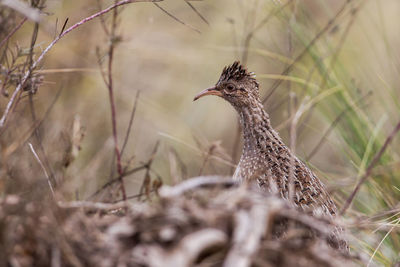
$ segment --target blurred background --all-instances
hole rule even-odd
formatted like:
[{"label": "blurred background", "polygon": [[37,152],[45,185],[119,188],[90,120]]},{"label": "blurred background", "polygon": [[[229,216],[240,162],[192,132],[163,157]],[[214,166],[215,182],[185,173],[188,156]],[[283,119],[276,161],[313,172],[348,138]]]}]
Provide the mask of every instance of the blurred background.
[{"label": "blurred background", "polygon": [[[307,163],[326,184],[338,206],[342,206],[387,139],[393,138],[376,164],[343,218],[354,236],[352,247],[380,265],[390,266],[400,258],[399,214],[400,184],[399,138],[393,130],[400,119],[400,56],[398,48],[400,44],[400,2],[395,0],[309,1],[238,0],[200,1],[167,0],[157,3],[134,3],[121,6],[115,23],[115,35],[110,39],[113,11],[86,23],[67,34],[51,49],[34,73],[39,81],[35,93],[30,89],[20,95],[19,100],[1,133],[1,194],[16,193],[35,197],[47,187],[43,170],[32,152],[31,144],[58,185],[56,189],[66,199],[90,199],[97,190],[117,176],[109,96],[106,83],[110,43],[114,47],[112,76],[116,110],[117,135],[119,148],[126,142],[121,161],[124,170],[135,170],[124,178],[127,197],[135,197],[144,186],[149,193],[156,183],[173,184],[193,176],[214,174],[231,175],[241,153],[238,119],[233,108],[219,97],[208,97],[192,102],[195,93],[215,84],[224,66],[238,59],[255,73],[260,83],[260,93],[273,124],[288,146],[291,127],[296,137],[295,153]],[[49,0],[41,3],[44,14],[39,26],[33,56],[34,61],[61,30],[64,21],[68,18],[67,28],[84,18],[112,5],[114,1],[73,1]],[[2,47],[0,111],[4,110],[16,85],[25,71],[35,23],[28,19]],[[0,5],[1,41],[22,21],[23,16],[12,8]],[[116,182],[95,195],[95,200],[108,201],[122,199]],[[135,110],[129,138],[125,139],[134,106]],[[14,76],[8,74],[14,58]],[[292,128],[294,116],[300,118]]]}]

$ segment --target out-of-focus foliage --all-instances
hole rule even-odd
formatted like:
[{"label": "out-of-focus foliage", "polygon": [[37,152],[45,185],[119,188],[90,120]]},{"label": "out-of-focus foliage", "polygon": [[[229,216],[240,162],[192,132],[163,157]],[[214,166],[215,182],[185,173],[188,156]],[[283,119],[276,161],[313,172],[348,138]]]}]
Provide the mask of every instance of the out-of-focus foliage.
[{"label": "out-of-focus foliage", "polygon": [[[154,181],[170,184],[198,174],[230,174],[240,154],[237,135],[238,129],[235,111],[221,99],[209,97],[193,103],[193,96],[199,91],[214,84],[224,66],[239,58],[258,76],[263,98],[270,96],[264,104],[274,124],[287,144],[291,122],[296,112],[303,112],[296,129],[296,154],[309,163],[332,192],[340,208],[343,204],[400,118],[400,61],[399,2],[395,0],[377,1],[354,0],[280,1],[250,0],[191,1],[190,5],[183,1],[171,1],[157,3],[161,7],[187,24],[182,25],[152,3],[133,3],[120,8],[116,31],[113,76],[117,113],[118,143],[122,146],[136,96],[140,92],[130,137],[122,158],[123,168],[134,169],[149,161],[158,140],[159,145],[151,166],[124,178],[128,196],[138,194],[145,176],[149,181],[146,186],[149,194]],[[23,93],[1,134],[0,190],[3,195],[13,193],[36,197],[48,188],[42,168],[27,143],[34,145],[47,170],[59,184],[58,190],[67,199],[86,199],[112,178],[114,148],[107,88],[103,81],[98,62],[103,60],[102,69],[107,67],[109,39],[97,18],[68,34],[53,47],[30,80],[38,89],[35,94]],[[400,246],[398,204],[400,196],[399,137],[395,136],[345,215],[344,220],[355,237],[352,243],[353,249],[388,267],[399,259]],[[43,13],[34,50],[34,60],[59,32],[66,18],[68,27],[99,10],[98,1],[47,1],[42,7]],[[25,70],[35,23],[29,20],[1,48],[0,88],[9,76],[7,91],[11,94]],[[8,7],[0,6],[0,43],[22,20],[24,16]],[[116,188],[111,195],[101,196],[100,200],[121,199]],[[3,112],[10,98],[2,95],[0,99],[0,111]],[[102,17],[106,26],[112,24],[111,12]],[[6,75],[14,58],[16,69],[13,76]],[[101,1],[102,8],[112,5],[113,1]],[[208,24],[192,9],[191,5],[207,20]],[[40,121],[39,131],[32,131]],[[282,81],[274,91],[276,81]],[[32,105],[36,119],[32,119]]]}]

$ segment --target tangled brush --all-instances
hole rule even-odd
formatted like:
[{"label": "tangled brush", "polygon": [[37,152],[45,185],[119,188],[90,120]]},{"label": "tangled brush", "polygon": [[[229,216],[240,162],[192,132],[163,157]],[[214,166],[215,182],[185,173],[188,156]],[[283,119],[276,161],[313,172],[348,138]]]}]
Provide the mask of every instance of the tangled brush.
[{"label": "tangled brush", "polygon": [[157,198],[143,203],[133,203],[123,202],[115,204],[83,202],[26,201],[14,195],[8,195],[0,201],[0,265],[6,266],[184,266],[355,266],[355,258],[328,245],[328,237],[334,226],[329,220],[315,218],[292,208],[284,201],[278,197],[266,195],[254,188],[236,185],[232,180],[219,177],[197,177],[172,187],[164,186],[159,190]]}]

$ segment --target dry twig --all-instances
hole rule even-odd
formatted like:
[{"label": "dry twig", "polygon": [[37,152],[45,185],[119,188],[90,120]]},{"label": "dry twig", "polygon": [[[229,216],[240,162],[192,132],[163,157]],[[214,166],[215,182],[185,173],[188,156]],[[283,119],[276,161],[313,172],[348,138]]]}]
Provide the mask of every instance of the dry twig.
[{"label": "dry twig", "polygon": [[154,5],[167,15],[172,18],[179,23],[191,29],[200,34],[201,34],[201,31],[197,29],[191,25],[181,20],[171,13],[169,12],[158,4],[159,3],[154,3]]},{"label": "dry twig", "polygon": [[45,175],[51,192],[53,197],[55,197],[54,192],[53,186],[51,182],[50,177],[45,167],[39,157],[32,145],[31,143],[28,143],[30,149],[35,158],[38,162],[42,169]]}]

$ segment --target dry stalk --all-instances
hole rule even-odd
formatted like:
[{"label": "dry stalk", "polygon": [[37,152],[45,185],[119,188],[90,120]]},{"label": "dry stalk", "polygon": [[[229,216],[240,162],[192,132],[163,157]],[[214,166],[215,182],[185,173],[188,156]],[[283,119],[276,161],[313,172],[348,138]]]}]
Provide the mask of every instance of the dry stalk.
[{"label": "dry stalk", "polygon": [[355,196],[360,189],[362,184],[364,183],[371,174],[372,170],[379,161],[385,151],[396,135],[400,130],[400,120],[386,139],[383,145],[378,152],[377,152],[372,160],[368,166],[364,174],[359,180],[359,181],[355,187],[351,194],[346,201],[340,212],[340,215],[344,215],[344,214],[347,210],[352,202]]},{"label": "dry stalk", "polygon": [[188,1],[190,0],[185,0],[186,4],[202,19],[207,25],[211,25],[209,23],[203,15]]},{"label": "dry stalk", "polygon": [[114,97],[113,78],[113,70],[112,72],[114,50],[118,38],[116,34],[117,24],[118,8],[113,9],[112,22],[109,37],[108,60],[107,79],[104,77],[109,94],[109,98],[111,110],[112,131],[113,135],[114,144],[114,148],[117,161],[117,171],[119,175],[120,188],[122,194],[123,200],[126,200],[126,191],[123,179],[123,172],[121,160],[121,154],[118,145],[117,122],[116,108],[115,103]]},{"label": "dry stalk", "polygon": [[[294,60],[289,66],[287,66],[281,74],[283,76],[288,74],[296,63],[303,58],[303,56],[307,54],[309,50],[323,35],[326,32],[333,26],[336,21],[340,16],[346,9],[346,8],[349,4],[350,1],[345,1],[344,3],[336,13],[327,23],[314,37],[310,42]],[[277,79],[274,83],[269,90],[269,92],[266,97],[262,100],[262,103],[265,104],[283,81],[282,79]]]},{"label": "dry stalk", "polygon": [[137,91],[135,98],[135,99],[132,110],[130,116],[129,122],[127,128],[126,133],[123,144],[121,150],[121,157],[123,156],[125,149],[129,139],[132,128],[133,122],[136,112],[137,107],[140,94],[140,91]]},{"label": "dry stalk", "polygon": [[[118,174],[118,176],[114,178],[106,183],[99,189],[90,196],[89,199],[91,199],[96,196],[103,191],[109,187],[120,181],[120,177]],[[146,169],[147,166],[145,164],[127,171],[123,174],[124,177],[140,171],[144,169]]]},{"label": "dry stalk", "polygon": [[167,15],[179,23],[183,25],[200,34],[201,34],[201,31],[189,24],[176,17],[176,16],[169,12],[158,4],[159,3],[153,3],[154,5]]},{"label": "dry stalk", "polygon": [[[328,69],[324,70],[322,74],[322,80],[319,86],[319,87],[322,91],[328,82],[329,72],[333,70],[333,68],[335,65],[343,46],[343,45],[347,38],[348,34],[350,30],[354,24],[356,17],[357,14],[365,2],[365,1],[366,0],[362,1],[359,7],[352,8],[352,11],[350,12],[351,16],[349,21],[342,35],[339,40],[338,44],[336,47],[329,64]],[[308,113],[306,117],[300,127],[299,132],[301,133],[304,129],[308,122],[310,120],[313,113],[312,111],[314,110],[315,106],[313,106]]]},{"label": "dry stalk", "polygon": [[29,147],[30,147],[31,151],[35,158],[38,162],[42,169],[46,177],[50,190],[52,194],[53,198],[55,198],[55,196],[53,186],[51,182],[50,177],[45,167],[39,157],[32,145],[31,143],[28,143]]},{"label": "dry stalk", "polygon": [[58,35],[54,39],[42,52],[38,57],[32,64],[30,68],[26,71],[22,78],[20,82],[15,89],[0,119],[0,132],[3,132],[5,126],[8,118],[12,112],[14,106],[18,100],[25,84],[35,68],[40,64],[44,57],[57,42],[63,37],[72,31],[86,23],[104,14],[105,14],[118,7],[124,5],[137,2],[158,2],[163,0],[124,0],[115,3],[107,8],[104,9],[88,17],[87,17],[76,23]]},{"label": "dry stalk", "polygon": [[325,143],[323,143],[326,138],[340,121],[344,116],[346,113],[350,111],[361,102],[365,100],[365,98],[373,94],[372,93],[371,91],[366,94],[358,99],[351,105],[347,106],[333,121],[317,143],[306,158],[306,161],[309,161],[318,151],[322,146]]},{"label": "dry stalk", "polygon": [[213,154],[216,149],[220,146],[220,144],[217,140],[217,142],[213,142],[209,147],[207,152],[204,158],[201,168],[200,168],[198,176],[201,176],[206,165],[207,165],[208,161]]},{"label": "dry stalk", "polygon": [[[144,191],[147,197],[149,197],[151,189],[150,190],[150,185],[151,179],[150,174],[151,166],[156,155],[159,145],[159,141],[157,141],[154,147],[151,155],[149,159],[145,165],[146,170],[142,184],[139,191],[139,195],[142,195]],[[139,199],[140,201],[140,196]]]}]

